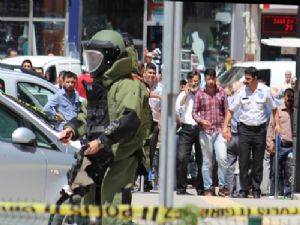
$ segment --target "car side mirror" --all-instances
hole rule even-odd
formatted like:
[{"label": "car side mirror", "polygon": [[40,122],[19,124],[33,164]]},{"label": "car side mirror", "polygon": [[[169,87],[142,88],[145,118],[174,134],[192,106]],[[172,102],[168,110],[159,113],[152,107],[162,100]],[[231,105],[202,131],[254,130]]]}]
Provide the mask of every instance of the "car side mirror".
[{"label": "car side mirror", "polygon": [[18,127],[12,134],[12,142],[16,144],[29,144],[31,145],[35,143],[36,139],[36,135],[29,129],[25,127]]}]

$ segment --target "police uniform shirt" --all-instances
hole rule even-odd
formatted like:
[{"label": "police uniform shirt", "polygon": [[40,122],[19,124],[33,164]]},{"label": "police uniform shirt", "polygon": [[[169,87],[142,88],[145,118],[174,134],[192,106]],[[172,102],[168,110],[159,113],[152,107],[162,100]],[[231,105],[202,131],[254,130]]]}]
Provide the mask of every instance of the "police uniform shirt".
[{"label": "police uniform shirt", "polygon": [[246,86],[242,87],[237,94],[235,99],[233,103],[229,106],[229,110],[235,112],[241,107],[241,112],[239,119],[239,121],[249,126],[259,126],[267,121],[267,117],[265,111],[265,107],[269,107],[274,110],[277,106],[274,98],[269,87],[259,82],[256,89],[253,93],[250,88]]}]

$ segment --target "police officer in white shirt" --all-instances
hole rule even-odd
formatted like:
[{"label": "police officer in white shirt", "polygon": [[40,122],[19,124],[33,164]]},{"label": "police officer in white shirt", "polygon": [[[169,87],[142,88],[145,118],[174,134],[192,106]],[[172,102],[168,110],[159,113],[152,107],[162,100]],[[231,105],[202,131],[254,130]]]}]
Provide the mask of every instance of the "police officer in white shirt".
[{"label": "police officer in white shirt", "polygon": [[[258,76],[258,70],[254,67],[250,67],[245,70],[245,80],[244,82],[245,86],[241,88],[233,102],[229,107],[225,120],[223,130],[223,134],[224,138],[230,141],[232,137],[231,134],[230,123],[233,113],[241,107],[240,113],[238,130],[239,134],[239,158],[240,180],[241,189],[240,192],[240,197],[247,198],[249,193],[249,187],[252,183],[252,193],[254,198],[260,198],[261,191],[260,190],[260,185],[262,180],[264,151],[266,146],[266,123],[267,119],[265,111],[266,106],[272,108],[272,112],[276,121],[275,131],[280,131],[280,127],[275,100],[271,93],[271,89],[257,80]],[[251,177],[249,172],[251,168]]]},{"label": "police officer in white shirt", "polygon": [[195,183],[195,187],[198,195],[203,195],[204,191],[203,181],[201,169],[202,165],[202,156],[201,149],[199,141],[199,127],[197,123],[192,116],[192,110],[194,101],[194,97],[199,88],[200,78],[200,74],[197,72],[189,72],[187,76],[188,83],[187,84],[184,91],[181,92],[177,98],[176,103],[176,113],[180,116],[181,128],[182,128],[179,132],[179,144],[177,156],[176,171],[177,182],[176,187],[176,194],[186,194],[187,180],[187,168],[191,154],[193,144],[195,148],[195,154],[197,169],[197,178]]}]

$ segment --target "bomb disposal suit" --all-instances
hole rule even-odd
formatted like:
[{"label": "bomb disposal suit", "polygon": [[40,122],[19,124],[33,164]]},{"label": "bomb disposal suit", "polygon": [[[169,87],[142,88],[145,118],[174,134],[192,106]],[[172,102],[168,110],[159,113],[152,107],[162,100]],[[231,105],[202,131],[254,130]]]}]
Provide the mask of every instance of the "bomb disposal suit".
[{"label": "bomb disposal suit", "polygon": [[148,103],[148,95],[145,85],[137,79],[132,79],[133,64],[132,55],[127,52],[122,36],[118,33],[111,30],[104,30],[95,34],[90,40],[83,43],[83,60],[87,70],[95,80],[91,85],[86,85],[87,91],[87,113],[83,113],[68,123],[65,127],[71,128],[75,139],[85,133],[87,138],[87,148],[85,153],[92,165],[87,168],[89,176],[93,178],[94,182],[101,185],[101,203],[112,203],[115,194],[120,192],[124,188],[128,188],[134,184],[136,170],[140,159],[138,152],[142,149],[143,142],[149,133],[151,121],[151,112]]}]

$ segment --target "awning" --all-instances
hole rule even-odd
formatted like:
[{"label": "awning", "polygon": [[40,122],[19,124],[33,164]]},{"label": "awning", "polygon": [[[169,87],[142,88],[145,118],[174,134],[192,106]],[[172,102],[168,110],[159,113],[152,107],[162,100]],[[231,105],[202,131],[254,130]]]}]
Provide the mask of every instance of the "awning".
[{"label": "awning", "polygon": [[286,47],[296,48],[300,48],[300,38],[271,38],[267,39],[261,39],[261,43],[269,46]]}]

